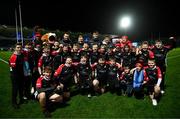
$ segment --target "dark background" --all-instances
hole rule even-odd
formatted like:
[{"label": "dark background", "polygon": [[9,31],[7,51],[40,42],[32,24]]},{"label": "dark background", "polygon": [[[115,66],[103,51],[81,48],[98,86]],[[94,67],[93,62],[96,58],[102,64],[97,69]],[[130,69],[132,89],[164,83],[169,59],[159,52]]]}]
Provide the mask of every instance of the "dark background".
[{"label": "dark background", "polygon": [[[144,38],[154,36],[158,37],[159,36],[163,37],[176,36],[180,36],[180,30],[179,32],[180,23],[179,12],[180,12],[179,8],[179,4],[175,1],[171,0],[140,0],[82,0],[49,0],[45,1],[31,0],[21,0],[22,18],[23,26],[32,27],[36,25],[40,25],[42,27],[52,29],[58,29],[64,31],[69,30],[75,32],[79,31],[80,32],[91,32],[97,30],[102,34],[122,34],[126,32],[118,27],[118,21],[121,16],[125,14],[132,16],[133,22],[131,28],[127,29],[126,33],[135,37]],[[15,8],[18,8],[18,0],[1,0],[0,9],[0,24],[12,25],[15,26],[15,19],[14,14]]]}]

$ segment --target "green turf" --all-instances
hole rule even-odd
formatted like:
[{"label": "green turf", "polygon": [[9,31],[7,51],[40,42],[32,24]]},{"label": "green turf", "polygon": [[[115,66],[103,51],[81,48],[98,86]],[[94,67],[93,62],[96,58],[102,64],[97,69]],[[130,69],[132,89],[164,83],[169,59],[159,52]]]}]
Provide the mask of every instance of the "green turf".
[{"label": "green turf", "polygon": [[0,52],[0,58],[4,59],[4,60],[8,61],[9,58],[12,53],[13,52],[1,51]]},{"label": "green turf", "polygon": [[[176,48],[178,49],[174,49],[168,53],[168,63],[166,79],[166,93],[161,99],[157,107],[153,107],[149,98],[147,97],[143,100],[139,100],[132,97],[130,98],[122,96],[118,96],[115,94],[107,93],[97,97],[93,97],[89,99],[85,96],[79,95],[73,96],[66,106],[59,108],[52,112],[53,118],[180,118],[180,112],[179,114],[180,106],[180,92],[179,88],[180,84],[180,75],[179,71],[180,61],[180,56],[178,56],[180,53],[180,48]],[[40,110],[38,102],[32,100],[27,103],[22,105],[20,109],[16,110],[11,107],[11,83],[9,77],[9,69],[8,65],[0,61],[0,100],[1,98],[0,105],[0,118],[39,118],[43,117],[43,116]],[[10,53],[8,52],[0,52],[0,58],[8,60]]]}]

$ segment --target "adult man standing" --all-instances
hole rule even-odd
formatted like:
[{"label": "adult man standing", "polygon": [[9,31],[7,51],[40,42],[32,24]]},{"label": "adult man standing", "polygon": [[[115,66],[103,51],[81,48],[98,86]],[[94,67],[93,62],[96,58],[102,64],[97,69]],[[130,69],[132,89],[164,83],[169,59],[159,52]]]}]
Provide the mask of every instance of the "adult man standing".
[{"label": "adult man standing", "polygon": [[[12,84],[12,105],[15,109],[19,108],[19,104],[23,103],[23,86],[24,74],[23,69],[24,57],[22,53],[21,54],[22,49],[22,45],[19,43],[17,44],[16,44],[14,53],[11,56],[9,60],[10,70],[10,76]],[[17,100],[18,92],[19,94],[19,98],[20,102],[18,104]]]}]

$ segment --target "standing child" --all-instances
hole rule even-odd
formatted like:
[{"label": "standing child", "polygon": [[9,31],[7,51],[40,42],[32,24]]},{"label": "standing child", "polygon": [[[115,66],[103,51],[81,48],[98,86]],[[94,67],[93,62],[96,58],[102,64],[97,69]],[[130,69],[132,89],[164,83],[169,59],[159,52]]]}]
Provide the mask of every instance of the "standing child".
[{"label": "standing child", "polygon": [[93,64],[92,66],[93,72],[92,70],[93,74],[92,72],[94,78],[93,83],[93,85],[95,92],[100,93],[104,93],[105,91],[105,89],[107,85],[107,73],[108,67],[104,58],[102,57],[98,59],[98,63]]},{"label": "standing child", "polygon": [[149,49],[149,43],[146,41],[145,41],[141,44],[141,48],[137,48],[136,50],[137,62],[141,62],[140,63],[144,65],[142,66],[147,66],[148,60],[148,59],[153,58],[154,58],[154,53],[150,50]]},{"label": "standing child", "polygon": [[81,90],[84,92],[84,91],[88,93],[88,97],[90,98],[91,97],[92,87],[92,70],[88,61],[87,57],[85,56],[81,56],[80,62],[77,67],[77,77],[78,77]]},{"label": "standing child", "polygon": [[120,88],[120,84],[119,77],[121,73],[120,67],[117,65],[115,58],[111,58],[110,57],[109,62],[107,73],[107,85],[109,86],[110,92],[114,93],[115,91],[118,95],[119,94],[121,93]]},{"label": "standing child", "polygon": [[80,60],[79,45],[80,44],[73,44],[73,49],[72,47],[71,54],[73,63],[78,63]]},{"label": "standing child", "polygon": [[53,65],[52,64],[52,60],[53,60],[51,56],[50,55],[50,47],[49,46],[45,46],[43,50],[43,53],[41,57],[39,58],[38,63],[38,71],[41,76],[43,72],[42,72],[44,69],[44,67],[49,66]]},{"label": "standing child", "polygon": [[68,44],[64,44],[63,47],[62,52],[58,52],[60,53],[58,54],[54,57],[52,62],[53,66],[53,71],[57,70],[57,69],[59,66],[60,65],[65,63],[67,56],[68,58],[71,54],[70,49]]},{"label": "standing child", "polygon": [[161,88],[161,93],[163,94],[166,92],[164,90],[165,86],[165,82],[164,82],[166,70],[166,56],[169,50],[168,48],[167,50],[167,48],[163,46],[162,41],[158,40],[155,41],[155,46],[152,50],[154,53],[156,65],[159,67],[162,73],[162,81],[160,86]]},{"label": "standing child", "polygon": [[31,94],[35,94],[34,93],[36,89],[35,90],[36,84],[36,82],[39,76],[40,76],[38,70],[38,61],[42,54],[41,45],[36,45],[33,51],[32,51],[34,56],[33,61],[34,63],[32,77],[32,81],[31,90]]},{"label": "standing child", "polygon": [[23,96],[23,97],[25,100],[30,99],[30,89],[32,76],[31,78],[32,74],[33,64],[33,58],[32,54],[31,47],[30,43],[27,43],[24,48],[23,50],[24,60],[24,68],[23,66],[24,72],[24,84],[23,91],[24,89]]},{"label": "standing child", "polygon": [[98,50],[98,45],[97,44],[93,44],[92,47],[92,51],[90,55],[90,63],[91,65],[98,62],[99,53]]}]

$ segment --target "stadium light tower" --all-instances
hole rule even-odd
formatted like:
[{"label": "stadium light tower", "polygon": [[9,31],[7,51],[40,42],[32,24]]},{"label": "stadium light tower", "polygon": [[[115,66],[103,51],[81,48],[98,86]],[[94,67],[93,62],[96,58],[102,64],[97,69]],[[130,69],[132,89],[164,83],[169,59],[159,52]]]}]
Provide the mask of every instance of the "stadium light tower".
[{"label": "stadium light tower", "polygon": [[131,24],[131,18],[129,16],[125,16],[121,18],[120,23],[120,28],[124,29],[125,35],[127,30],[130,26]]}]

